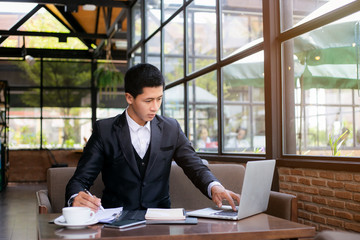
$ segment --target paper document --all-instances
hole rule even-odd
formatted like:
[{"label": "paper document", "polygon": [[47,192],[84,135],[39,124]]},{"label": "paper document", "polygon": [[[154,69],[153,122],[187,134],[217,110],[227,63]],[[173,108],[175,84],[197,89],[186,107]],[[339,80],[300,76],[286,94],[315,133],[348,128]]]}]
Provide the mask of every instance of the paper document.
[{"label": "paper document", "polygon": [[96,216],[96,217],[100,223],[109,223],[113,221],[117,216],[121,215],[123,208],[124,207],[119,207],[117,208],[108,208],[104,209],[104,211],[101,210],[97,211]]},{"label": "paper document", "polygon": [[171,208],[167,209],[163,208],[148,208],[146,213],[145,218],[147,220],[183,220],[186,218],[185,215],[185,210],[182,208]]}]

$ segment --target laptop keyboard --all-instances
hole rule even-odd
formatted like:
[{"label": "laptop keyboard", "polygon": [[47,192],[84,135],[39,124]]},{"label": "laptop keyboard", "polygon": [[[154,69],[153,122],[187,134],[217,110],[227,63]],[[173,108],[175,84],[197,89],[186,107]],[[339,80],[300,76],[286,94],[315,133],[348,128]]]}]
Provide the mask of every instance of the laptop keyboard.
[{"label": "laptop keyboard", "polygon": [[214,215],[229,216],[237,216],[238,214],[238,212],[234,212],[233,210],[225,210],[218,212],[214,213]]}]

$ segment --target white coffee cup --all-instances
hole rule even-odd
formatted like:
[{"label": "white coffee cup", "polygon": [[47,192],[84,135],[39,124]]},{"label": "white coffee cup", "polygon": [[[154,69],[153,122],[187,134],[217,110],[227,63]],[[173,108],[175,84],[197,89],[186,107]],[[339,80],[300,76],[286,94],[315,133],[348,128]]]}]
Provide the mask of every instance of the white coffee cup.
[{"label": "white coffee cup", "polygon": [[91,211],[91,209],[86,207],[66,207],[62,209],[63,218],[64,217],[67,224],[76,225],[85,224],[95,219],[95,212]]}]

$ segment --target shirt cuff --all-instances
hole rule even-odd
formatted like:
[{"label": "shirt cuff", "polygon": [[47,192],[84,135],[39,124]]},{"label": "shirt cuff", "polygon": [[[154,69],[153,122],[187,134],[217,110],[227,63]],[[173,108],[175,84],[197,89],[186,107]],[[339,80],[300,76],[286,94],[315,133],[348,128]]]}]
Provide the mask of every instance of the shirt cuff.
[{"label": "shirt cuff", "polygon": [[211,188],[214,186],[218,185],[222,186],[220,182],[216,181],[211,182],[208,186],[207,190],[208,194],[208,195],[212,200]]},{"label": "shirt cuff", "polygon": [[67,206],[70,207],[71,207],[75,197],[79,194],[77,193],[75,194],[73,194],[69,199],[67,203]]}]

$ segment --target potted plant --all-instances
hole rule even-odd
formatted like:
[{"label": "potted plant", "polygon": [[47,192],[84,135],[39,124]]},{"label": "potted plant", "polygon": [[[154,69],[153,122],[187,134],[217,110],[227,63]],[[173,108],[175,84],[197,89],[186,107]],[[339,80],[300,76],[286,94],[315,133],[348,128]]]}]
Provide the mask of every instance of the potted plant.
[{"label": "potted plant", "polygon": [[114,64],[113,63],[111,55],[111,44],[106,44],[106,62],[97,67],[98,68],[94,71],[94,75],[95,81],[99,90],[99,94],[101,98],[102,92],[106,92],[112,94],[116,92],[117,92],[117,87],[122,84],[123,84],[124,80],[124,74],[116,68]]}]

